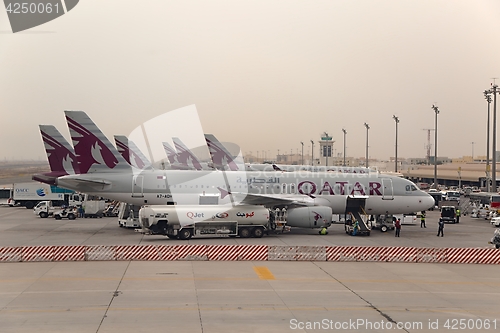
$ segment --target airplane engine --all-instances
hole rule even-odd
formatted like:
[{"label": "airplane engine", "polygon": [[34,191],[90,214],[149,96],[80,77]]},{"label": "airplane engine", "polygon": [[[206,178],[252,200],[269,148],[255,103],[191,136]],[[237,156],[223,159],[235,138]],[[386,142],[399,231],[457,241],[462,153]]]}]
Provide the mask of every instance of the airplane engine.
[{"label": "airplane engine", "polygon": [[328,227],[331,225],[332,217],[332,210],[330,207],[322,206],[310,206],[312,207],[307,207],[289,208],[287,211],[287,226],[305,228],[319,228]]}]

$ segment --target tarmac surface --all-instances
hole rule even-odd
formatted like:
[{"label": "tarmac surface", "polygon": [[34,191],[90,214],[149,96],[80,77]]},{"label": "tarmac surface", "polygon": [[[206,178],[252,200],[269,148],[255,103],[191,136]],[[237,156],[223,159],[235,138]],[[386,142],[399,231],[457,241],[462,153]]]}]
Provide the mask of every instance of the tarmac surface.
[{"label": "tarmac surface", "polygon": [[[7,332],[236,332],[305,332],[326,331],[387,332],[440,332],[454,330],[474,332],[500,331],[500,278],[498,265],[353,262],[216,261],[93,261],[89,262],[58,262],[0,263],[0,332]],[[118,226],[116,218],[64,220],[40,219],[24,208],[0,207],[0,246],[72,245],[247,244],[282,245],[341,245],[491,248],[488,244],[495,228],[484,220],[462,217],[459,224],[445,226],[445,237],[436,237],[438,212],[427,212],[427,229],[416,225],[403,225],[400,237],[374,230],[370,237],[346,236],[342,225],[332,225],[327,236],[320,236],[316,230],[293,229],[290,233],[266,236],[260,239],[220,238],[200,238],[187,241],[173,240],[160,236],[146,236]]]}]

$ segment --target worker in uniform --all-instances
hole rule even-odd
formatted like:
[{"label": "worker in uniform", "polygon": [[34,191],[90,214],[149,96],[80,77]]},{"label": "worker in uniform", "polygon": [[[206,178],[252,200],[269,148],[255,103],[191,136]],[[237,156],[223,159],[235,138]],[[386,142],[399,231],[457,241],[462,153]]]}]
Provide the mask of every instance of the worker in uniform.
[{"label": "worker in uniform", "polygon": [[353,225],[353,234],[351,235],[355,236],[359,228],[359,223],[356,219]]},{"label": "worker in uniform", "polygon": [[400,237],[401,223],[400,219],[398,218],[395,223],[395,237]]},{"label": "worker in uniform", "polygon": [[456,221],[458,224],[460,219],[461,213],[461,212],[459,208],[457,208],[456,213]]},{"label": "worker in uniform", "polygon": [[327,235],[328,233],[327,229],[328,228],[324,227],[320,230],[320,235]]},{"label": "worker in uniform", "polygon": [[421,211],[421,228],[426,228],[426,222],[425,220],[426,216],[425,211]]},{"label": "worker in uniform", "polygon": [[444,237],[444,221],[440,220],[438,223],[438,232],[437,236],[439,237],[441,234],[441,237]]}]

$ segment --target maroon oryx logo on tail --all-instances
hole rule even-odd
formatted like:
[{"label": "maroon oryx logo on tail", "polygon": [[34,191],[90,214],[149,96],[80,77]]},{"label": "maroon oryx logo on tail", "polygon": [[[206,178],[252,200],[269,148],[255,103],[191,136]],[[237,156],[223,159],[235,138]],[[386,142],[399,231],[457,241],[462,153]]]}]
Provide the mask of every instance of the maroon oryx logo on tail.
[{"label": "maroon oryx logo on tail", "polygon": [[91,132],[83,126],[67,116],[66,116],[68,127],[79,135],[72,137],[73,141],[77,143],[74,146],[75,152],[79,159],[78,158],[81,173],[87,173],[94,163],[104,165],[112,169],[119,163],[117,159],[104,142],[103,142]]}]

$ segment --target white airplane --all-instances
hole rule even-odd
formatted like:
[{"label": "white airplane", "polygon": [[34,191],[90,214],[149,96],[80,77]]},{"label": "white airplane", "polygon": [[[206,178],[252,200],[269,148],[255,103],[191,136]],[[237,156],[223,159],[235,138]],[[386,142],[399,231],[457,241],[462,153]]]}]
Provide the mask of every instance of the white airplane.
[{"label": "white airplane", "polygon": [[[126,162],[87,115],[81,111],[65,111],[74,147],[79,163],[80,174],[62,176],[55,181],[59,186],[137,205],[163,205],[167,204],[190,205],[199,205],[202,198],[208,196],[217,198],[218,204],[228,204],[261,205],[272,209],[283,207],[290,209],[299,209],[312,206],[323,214],[342,214],[361,206],[367,214],[383,214],[388,211],[394,214],[410,213],[425,210],[434,205],[434,198],[420,190],[410,181],[399,177],[382,175],[378,173],[355,174],[351,173],[327,172],[302,173],[298,172],[211,171],[205,170],[196,171],[188,170],[143,170],[135,168]],[[322,227],[322,225],[313,225],[309,227]]]}]

